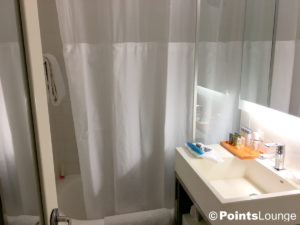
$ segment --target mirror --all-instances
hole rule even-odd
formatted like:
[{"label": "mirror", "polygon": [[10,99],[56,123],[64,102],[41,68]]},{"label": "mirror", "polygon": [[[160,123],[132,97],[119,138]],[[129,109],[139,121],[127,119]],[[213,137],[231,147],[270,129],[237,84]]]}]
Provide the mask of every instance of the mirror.
[{"label": "mirror", "polygon": [[243,54],[242,63],[241,84],[240,99],[255,103],[300,117],[300,103],[299,99],[300,95],[300,68],[297,62],[300,56],[300,52],[297,40],[300,32],[300,20],[299,16],[300,4],[299,0],[288,1],[268,0],[248,0],[246,4],[244,33]]},{"label": "mirror", "polygon": [[240,89],[240,80],[244,18],[245,6],[245,0],[203,0],[198,2],[198,8],[196,52],[196,61],[197,93],[195,140],[207,144],[217,143],[228,138],[228,134],[234,130],[238,130],[239,123],[238,97]]},{"label": "mirror", "polygon": [[35,147],[33,134],[28,85],[22,41],[19,10],[19,3],[15,0],[0,0],[0,98],[0,224],[10,225],[19,224],[43,224],[41,215],[42,211],[40,193],[37,172],[37,164],[35,156]]},{"label": "mirror", "polygon": [[269,106],[270,96],[271,75],[271,70],[270,68],[272,55],[274,20],[276,0],[248,0],[246,2],[245,19],[243,49],[242,66],[241,85],[241,94],[240,92],[241,99],[253,102],[265,106]]}]

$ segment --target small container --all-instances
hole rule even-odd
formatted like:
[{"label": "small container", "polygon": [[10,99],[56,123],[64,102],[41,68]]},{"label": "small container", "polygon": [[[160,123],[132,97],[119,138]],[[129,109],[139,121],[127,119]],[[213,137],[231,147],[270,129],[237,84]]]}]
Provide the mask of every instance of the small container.
[{"label": "small container", "polygon": [[260,151],[261,148],[262,150],[263,142],[263,133],[257,132],[253,132],[252,137],[252,148],[256,151]]},{"label": "small container", "polygon": [[237,137],[237,142],[236,147],[239,149],[243,148],[242,147],[242,137],[238,138]]},{"label": "small container", "polygon": [[233,145],[234,141],[234,136],[231,132],[229,135],[229,144],[232,145]]},{"label": "small container", "polygon": [[241,139],[241,148],[244,148],[245,146],[245,141],[246,143],[245,137],[242,136],[240,139]]},{"label": "small container", "polygon": [[248,128],[244,127],[241,127],[241,137],[242,135],[245,139],[245,146],[251,146],[252,144],[252,130]]},{"label": "small container", "polygon": [[261,143],[261,141],[259,140],[253,140],[252,144],[252,148],[256,151],[259,151]]},{"label": "small container", "polygon": [[238,144],[239,137],[240,139],[241,137],[242,136],[237,133],[235,133],[233,137],[233,146],[237,146]]}]

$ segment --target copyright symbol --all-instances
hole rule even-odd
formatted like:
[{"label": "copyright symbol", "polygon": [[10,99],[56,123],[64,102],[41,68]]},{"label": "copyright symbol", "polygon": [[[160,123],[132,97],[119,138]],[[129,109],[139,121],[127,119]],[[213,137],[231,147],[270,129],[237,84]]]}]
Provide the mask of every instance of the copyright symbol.
[{"label": "copyright symbol", "polygon": [[218,219],[218,215],[217,212],[213,211],[212,210],[209,214],[209,219],[213,221],[217,220]]}]

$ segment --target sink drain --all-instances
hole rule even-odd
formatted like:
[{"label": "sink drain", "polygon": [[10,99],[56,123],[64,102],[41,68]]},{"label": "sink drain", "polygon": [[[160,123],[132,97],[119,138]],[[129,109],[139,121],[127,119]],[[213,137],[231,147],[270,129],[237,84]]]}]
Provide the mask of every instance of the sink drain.
[{"label": "sink drain", "polygon": [[251,193],[253,194],[249,194],[250,197],[258,195],[255,193]]}]

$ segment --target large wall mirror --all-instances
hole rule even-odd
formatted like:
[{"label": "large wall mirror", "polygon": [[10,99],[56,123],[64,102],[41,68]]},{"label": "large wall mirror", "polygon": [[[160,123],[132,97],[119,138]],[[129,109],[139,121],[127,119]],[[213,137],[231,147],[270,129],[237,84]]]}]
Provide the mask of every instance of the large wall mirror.
[{"label": "large wall mirror", "polygon": [[197,96],[195,137],[197,141],[209,144],[217,143],[222,140],[226,140],[229,133],[234,130],[238,130],[239,124],[238,96],[240,89],[240,76],[242,52],[244,17],[246,0],[198,0],[197,15],[198,15],[197,24],[196,57]]},{"label": "large wall mirror", "polygon": [[271,76],[272,72],[271,68],[272,60],[273,36],[275,26],[275,18],[276,0],[248,0],[246,3],[245,15],[244,36],[243,48],[242,67],[241,90],[241,99],[253,102],[265,106],[269,106],[270,98]]},{"label": "large wall mirror", "polygon": [[240,98],[255,103],[300,117],[300,68],[297,62],[300,55],[299,43],[300,25],[300,0],[294,0],[288,1],[280,0],[248,0],[246,3],[243,50],[242,65],[241,87]]}]

